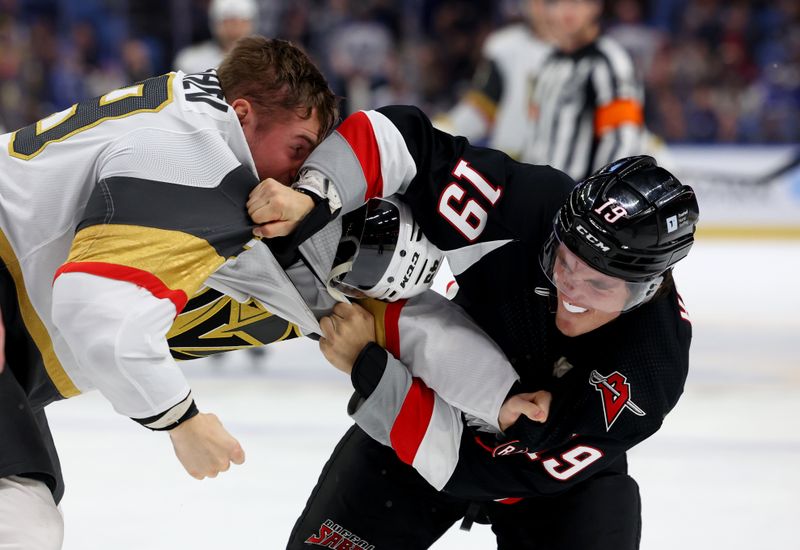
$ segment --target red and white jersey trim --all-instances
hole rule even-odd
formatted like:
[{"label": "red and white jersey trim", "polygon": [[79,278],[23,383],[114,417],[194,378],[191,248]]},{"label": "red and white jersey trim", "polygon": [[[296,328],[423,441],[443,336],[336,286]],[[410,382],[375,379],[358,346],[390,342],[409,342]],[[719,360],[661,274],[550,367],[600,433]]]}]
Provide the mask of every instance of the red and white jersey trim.
[{"label": "red and white jersey trim", "polygon": [[398,128],[384,115],[376,111],[362,111],[349,117],[337,130],[352,148],[360,164],[367,183],[365,200],[376,197],[383,197],[404,191],[417,172],[416,165]]}]

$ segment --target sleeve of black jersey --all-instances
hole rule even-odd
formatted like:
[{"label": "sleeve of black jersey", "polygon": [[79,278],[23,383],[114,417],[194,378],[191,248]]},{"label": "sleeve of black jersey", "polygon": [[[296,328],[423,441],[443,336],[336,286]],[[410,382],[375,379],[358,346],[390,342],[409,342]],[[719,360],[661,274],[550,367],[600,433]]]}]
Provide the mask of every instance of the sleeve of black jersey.
[{"label": "sleeve of black jersey", "polygon": [[554,398],[548,419],[543,425],[522,417],[502,437],[494,438],[466,430],[462,436],[457,465],[444,490],[458,497],[477,499],[495,499],[553,494],[564,491],[607,467],[626,451],[656,432],[662,420],[641,422],[635,429],[611,433],[601,429],[591,429],[596,415],[595,406],[601,408],[600,402],[594,403],[586,397],[594,397],[576,386],[571,388],[554,388]]},{"label": "sleeve of black jersey", "polygon": [[444,489],[458,496],[473,498],[500,498],[538,495],[562,491],[606,468],[626,451],[652,435],[661,427],[664,417],[675,407],[682,392],[688,369],[688,357],[691,329],[674,288],[662,296],[621,319],[625,321],[599,335],[612,346],[603,347],[594,340],[575,344],[587,350],[571,358],[574,367],[552,385],[553,400],[547,421],[543,425],[523,417],[499,439],[490,440],[483,434],[479,436],[466,430],[461,442],[457,467]]},{"label": "sleeve of black jersey", "polygon": [[530,227],[538,227],[543,220],[550,224],[555,211],[575,184],[568,176],[548,166],[535,166],[518,163],[500,151],[471,145],[466,138],[436,130],[422,110],[412,106],[388,106],[375,110],[358,112],[351,115],[313,151],[301,170],[309,181],[327,182],[343,213],[350,212],[368,200],[398,194],[408,203],[428,238],[444,251],[492,241],[525,239]]},{"label": "sleeve of black jersey", "polygon": [[404,198],[411,207],[426,236],[441,249],[450,250],[477,243],[506,239],[527,240],[530,235],[539,233],[544,225],[552,224],[552,216],[574,186],[574,181],[564,173],[547,166],[520,164],[498,150],[473,146],[464,138],[436,130],[424,113],[415,107],[392,106],[378,109],[398,130],[416,166],[416,174],[403,191]]}]

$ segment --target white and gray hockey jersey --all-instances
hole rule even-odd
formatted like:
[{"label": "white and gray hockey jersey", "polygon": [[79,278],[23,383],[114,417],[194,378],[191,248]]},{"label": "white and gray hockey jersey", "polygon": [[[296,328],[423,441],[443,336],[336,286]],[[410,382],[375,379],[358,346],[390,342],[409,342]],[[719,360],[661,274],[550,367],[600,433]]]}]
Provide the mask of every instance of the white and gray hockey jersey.
[{"label": "white and gray hockey jersey", "polygon": [[[225,101],[214,71],[195,75],[171,73],[89,100],[0,138],[8,153],[0,162],[0,253],[16,289],[23,324],[40,354],[29,366],[27,396],[36,407],[98,387],[118,411],[152,429],[167,429],[196,410],[187,381],[175,361],[261,344],[319,331],[316,319],[335,303],[317,282],[326,275],[338,239],[328,229],[311,238],[301,247],[318,271],[316,277],[302,263],[284,272],[263,241],[251,241],[253,225],[244,208],[251,189],[259,182],[237,118]],[[432,338],[432,327],[448,327],[465,335],[467,349],[474,348],[475,370],[456,373],[464,380],[498,377],[491,393],[480,384],[441,387],[442,395],[494,426],[504,397],[517,376],[498,350],[455,305],[428,296],[398,308],[392,331],[407,345],[402,357],[411,369],[437,389],[448,371],[425,369],[442,363],[441,343]]]},{"label": "white and gray hockey jersey", "polygon": [[12,275],[25,327],[41,354],[42,378],[51,388],[32,398],[34,406],[98,387],[118,411],[156,429],[176,420],[192,405],[188,384],[169,353],[164,337],[177,313],[214,270],[250,240],[252,225],[243,206],[257,180],[252,159],[237,118],[225,101],[215,73],[192,74],[170,73],[87,100],[0,138],[0,144],[6,152],[0,160],[0,250],[4,266]]}]

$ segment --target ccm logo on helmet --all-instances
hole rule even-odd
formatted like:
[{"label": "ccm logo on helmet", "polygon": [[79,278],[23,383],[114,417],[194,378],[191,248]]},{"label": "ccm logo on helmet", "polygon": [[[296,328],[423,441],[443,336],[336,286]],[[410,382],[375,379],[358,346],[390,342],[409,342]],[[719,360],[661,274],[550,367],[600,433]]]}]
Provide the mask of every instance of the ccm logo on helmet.
[{"label": "ccm logo on helmet", "polygon": [[[411,278],[416,269],[420,256],[420,252],[414,252],[406,271],[400,283],[401,288],[405,289],[407,284]],[[428,271],[428,275],[424,278],[423,284],[429,284],[432,280],[439,266],[439,261],[437,258],[433,263]]]},{"label": "ccm logo on helmet", "polygon": [[584,227],[582,225],[578,224],[576,228],[579,234],[581,234],[590,244],[604,252],[608,252],[610,249],[610,247],[606,245],[596,237],[592,234]]},{"label": "ccm logo on helmet", "polygon": [[408,266],[406,272],[403,277],[400,284],[401,288],[405,288],[416,268],[417,263],[421,255],[415,251]]}]

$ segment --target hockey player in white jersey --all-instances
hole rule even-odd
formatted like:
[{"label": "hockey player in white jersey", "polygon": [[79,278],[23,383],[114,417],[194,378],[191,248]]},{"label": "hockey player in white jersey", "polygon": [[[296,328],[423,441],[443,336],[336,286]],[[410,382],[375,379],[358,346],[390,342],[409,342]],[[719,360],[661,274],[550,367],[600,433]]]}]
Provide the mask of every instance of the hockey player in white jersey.
[{"label": "hockey player in white jersey", "polygon": [[490,34],[482,47],[482,59],[475,73],[471,87],[455,107],[448,112],[435,118],[434,125],[451,134],[463,136],[476,143],[486,140],[488,146],[500,150],[517,159],[522,155],[523,136],[529,123],[529,99],[531,91],[536,84],[541,66],[552,47],[548,41],[548,27],[545,15],[544,0],[520,0],[526,21],[509,25]]},{"label": "hockey player in white jersey", "polygon": [[178,458],[194,478],[212,477],[245,459],[241,447],[213,415],[199,413],[186,380],[171,356],[165,336],[177,314],[211,274],[250,240],[252,225],[244,206],[248,195],[261,179],[272,178],[288,185],[312,148],[330,131],[337,117],[336,100],[320,72],[303,53],[287,42],[254,37],[241,41],[217,71],[196,74],[170,73],[80,103],[0,138],[4,156],[0,160],[0,303],[6,331],[6,367],[0,375],[0,538],[3,548],[59,549],[63,528],[55,506],[64,491],[59,466],[42,407],[97,387],[118,412],[153,430],[168,430]]}]

